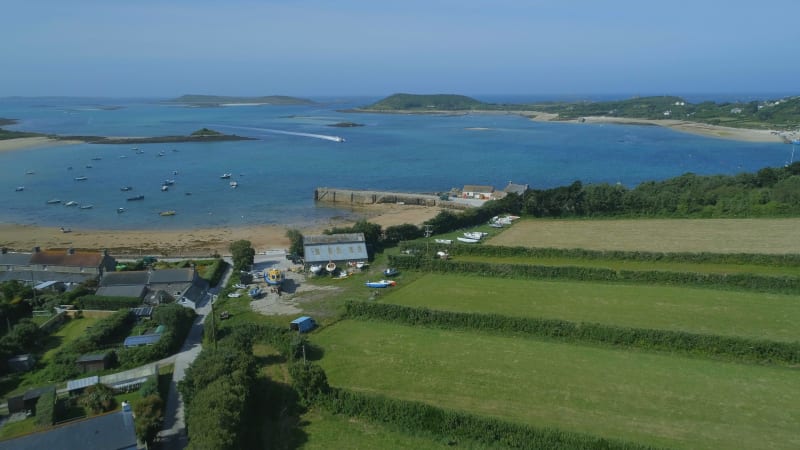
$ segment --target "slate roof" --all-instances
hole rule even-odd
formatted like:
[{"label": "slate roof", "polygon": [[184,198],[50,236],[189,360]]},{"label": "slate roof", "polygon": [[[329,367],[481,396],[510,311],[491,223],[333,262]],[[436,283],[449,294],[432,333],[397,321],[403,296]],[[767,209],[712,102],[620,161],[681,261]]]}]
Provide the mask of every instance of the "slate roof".
[{"label": "slate roof", "polygon": [[31,255],[30,262],[32,264],[77,267],[99,267],[103,261],[104,255],[98,252],[84,252],[76,251],[70,255],[66,250],[46,250],[35,252]]},{"label": "slate roof", "polygon": [[0,450],[38,450],[45,449],[80,450],[86,449],[101,450],[132,450],[138,448],[135,434],[133,417],[131,412],[120,411],[67,424],[44,432],[35,433],[18,438],[0,442]]},{"label": "slate roof", "polygon": [[146,287],[142,284],[138,285],[105,286],[97,288],[96,295],[100,296],[121,297],[126,297],[143,298],[145,293]]},{"label": "slate roof", "polygon": [[505,192],[510,193],[514,193],[519,195],[523,195],[529,188],[528,184],[517,184],[510,182],[504,189]]},{"label": "slate roof", "polygon": [[147,284],[148,276],[148,271],[121,271],[119,272],[106,272],[103,276],[100,282],[101,287],[109,286],[130,285],[143,285]]},{"label": "slate roof", "polygon": [[29,265],[32,253],[0,253],[0,265],[23,266]]},{"label": "slate roof", "polygon": [[150,284],[171,283],[191,283],[194,278],[194,269],[190,268],[186,268],[184,269],[164,269],[154,270],[150,273],[149,282]]},{"label": "slate roof", "polygon": [[360,242],[365,242],[365,238],[363,233],[340,233],[342,234],[320,235],[307,235],[303,236],[303,245],[330,244]]},{"label": "slate roof", "polygon": [[97,353],[93,354],[85,354],[76,359],[76,362],[94,362],[103,361],[108,358],[108,353]]}]

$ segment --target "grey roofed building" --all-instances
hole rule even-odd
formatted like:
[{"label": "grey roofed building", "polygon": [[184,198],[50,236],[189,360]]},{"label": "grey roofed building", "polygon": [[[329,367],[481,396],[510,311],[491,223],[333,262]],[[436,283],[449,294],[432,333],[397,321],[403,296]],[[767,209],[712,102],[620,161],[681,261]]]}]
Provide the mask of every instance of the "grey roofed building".
[{"label": "grey roofed building", "polygon": [[24,253],[8,252],[6,248],[2,248],[0,251],[0,270],[13,270],[16,268],[28,268],[30,265],[30,261],[32,253]]},{"label": "grey roofed building", "polygon": [[303,236],[304,256],[305,263],[319,263],[332,261],[337,262],[355,260],[366,260],[368,257],[364,234],[362,233],[342,233],[344,234],[320,235]]},{"label": "grey roofed building", "polygon": [[504,188],[504,192],[509,193],[514,193],[519,195],[523,195],[529,188],[529,184],[516,184],[510,181],[509,181],[508,185]]},{"label": "grey roofed building", "polygon": [[179,268],[177,269],[162,269],[150,271],[149,284],[172,283],[192,283],[196,277],[196,271],[191,268]]},{"label": "grey roofed building", "polygon": [[120,286],[102,286],[97,289],[96,295],[100,296],[119,297],[129,297],[143,299],[146,292],[146,287],[143,285],[122,285]]},{"label": "grey roofed building", "polygon": [[126,285],[146,285],[149,277],[148,271],[120,271],[118,272],[109,272],[104,275],[99,284],[100,287]]},{"label": "grey roofed building", "polygon": [[131,412],[118,411],[84,420],[74,422],[45,431],[27,435],[19,438],[4,441],[0,441],[0,450],[37,450],[46,449],[81,450],[85,449],[102,450],[131,450],[140,448],[137,443],[134,426],[134,420]]}]

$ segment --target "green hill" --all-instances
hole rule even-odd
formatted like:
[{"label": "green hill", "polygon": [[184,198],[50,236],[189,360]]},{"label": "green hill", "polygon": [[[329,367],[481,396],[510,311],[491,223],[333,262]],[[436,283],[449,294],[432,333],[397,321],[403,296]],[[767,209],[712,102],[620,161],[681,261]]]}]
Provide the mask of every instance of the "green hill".
[{"label": "green hill", "polygon": [[400,93],[390,96],[371,105],[365,107],[362,109],[371,110],[387,111],[398,110],[443,110],[452,111],[478,109],[486,105],[475,99],[466,96],[445,94],[427,95],[406,94]]},{"label": "green hill", "polygon": [[285,105],[303,105],[314,104],[312,100],[287,96],[264,96],[252,97],[230,96],[200,95],[185,95],[168,101],[170,103],[178,103],[196,106],[219,106],[225,104],[262,104]]}]

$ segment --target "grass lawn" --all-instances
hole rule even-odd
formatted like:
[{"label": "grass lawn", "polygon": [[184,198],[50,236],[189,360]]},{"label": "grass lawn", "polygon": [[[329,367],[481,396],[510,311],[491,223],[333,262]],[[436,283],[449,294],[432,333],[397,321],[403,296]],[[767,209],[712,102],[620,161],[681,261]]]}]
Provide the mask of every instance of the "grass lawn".
[{"label": "grass lawn", "polygon": [[76,339],[84,334],[86,329],[102,319],[96,318],[92,318],[82,317],[84,318],[70,319],[55,332],[50,337],[54,346],[48,349],[44,354],[42,358],[43,363],[51,359],[61,346]]},{"label": "grass lawn", "polygon": [[749,264],[700,263],[682,262],[617,260],[609,259],[597,259],[526,257],[505,257],[458,255],[453,258],[458,261],[469,261],[506,264],[518,264],[552,266],[562,267],[567,266],[602,268],[617,270],[648,271],[664,271],[702,273],[735,274],[746,273],[773,276],[789,276],[800,277],[800,267],[776,266]]},{"label": "grass lawn", "polygon": [[320,362],[333,386],[379,394],[539,426],[546,426],[660,446],[679,448],[728,449],[732,448],[791,449],[800,447],[800,388],[796,370],[719,362],[675,356],[455,332],[366,321],[342,321],[313,336],[313,341],[324,348],[325,356]]},{"label": "grass lawn", "polygon": [[766,254],[777,254],[800,253],[800,241],[795,234],[800,225],[800,218],[782,219],[641,219],[619,220],[522,220],[496,236],[490,236],[488,243],[495,245],[552,248],[580,248],[594,250],[615,250],[661,252],[761,253]]},{"label": "grass lawn", "polygon": [[414,282],[394,291],[386,292],[381,301],[409,306],[460,312],[494,313],[512,316],[540,317],[582,322],[593,322],[631,327],[676,330],[699,333],[793,342],[800,340],[800,303],[796,296],[667,286],[630,285],[583,282],[502,279],[443,274],[428,274]]}]

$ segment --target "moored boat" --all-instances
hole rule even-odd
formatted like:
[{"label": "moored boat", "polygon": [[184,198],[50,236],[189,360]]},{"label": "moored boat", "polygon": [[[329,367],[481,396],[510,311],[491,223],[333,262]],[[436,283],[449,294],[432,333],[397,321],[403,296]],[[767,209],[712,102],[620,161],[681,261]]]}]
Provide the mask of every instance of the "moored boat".
[{"label": "moored boat", "polygon": [[86,181],[88,178],[85,176],[74,177],[75,182],[76,181]]},{"label": "moored boat", "polygon": [[172,210],[166,210],[168,211],[163,211],[158,214],[161,216],[174,216],[176,213],[176,211]]},{"label": "moored boat", "polygon": [[168,191],[169,187],[168,185],[162,185],[161,187],[161,191]]},{"label": "moored boat", "polygon": [[60,204],[61,202],[61,200],[59,199],[51,199],[46,202],[46,204]]},{"label": "moored boat", "polygon": [[140,195],[136,196],[127,198],[127,201],[135,201],[142,200],[144,199],[144,195]]},{"label": "moored boat", "polygon": [[71,207],[72,206],[78,206],[78,202],[74,201],[69,201],[65,203],[65,206]]},{"label": "moored boat", "polygon": [[118,213],[123,213],[125,212],[125,208],[119,207],[121,208],[117,208],[117,213],[120,214]]},{"label": "moored boat", "polygon": [[266,283],[271,286],[277,286],[281,284],[284,280],[284,273],[280,270],[276,268],[272,268],[264,273],[264,278]]},{"label": "moored boat", "polygon": [[85,210],[94,208],[93,207],[92,203],[87,205],[83,205],[79,206],[79,209]]},{"label": "moored boat", "polygon": [[130,186],[125,186],[120,188],[121,191],[131,191],[133,188]]},{"label": "moored boat", "polygon": [[17,186],[15,189],[16,192],[24,191],[24,186]]},{"label": "moored boat", "polygon": [[231,178],[232,174],[233,173],[224,173],[219,177],[222,179],[227,179]]},{"label": "moored boat", "polygon": [[229,184],[231,188],[237,188],[238,186],[238,182],[236,181],[231,181]]}]

